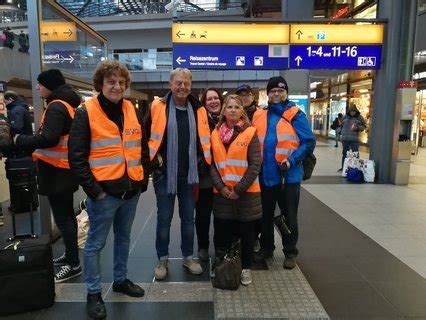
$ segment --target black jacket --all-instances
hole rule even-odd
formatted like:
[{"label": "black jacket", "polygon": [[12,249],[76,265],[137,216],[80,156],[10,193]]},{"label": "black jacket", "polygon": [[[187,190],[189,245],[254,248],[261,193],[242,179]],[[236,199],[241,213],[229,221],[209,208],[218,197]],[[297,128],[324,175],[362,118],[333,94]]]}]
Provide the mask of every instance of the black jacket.
[{"label": "black jacket", "polygon": [[28,105],[26,103],[22,98],[18,97],[19,98],[12,102],[7,105],[7,112],[8,120],[11,125],[11,130],[13,135],[20,134],[29,135],[33,134],[31,114],[30,114]]},{"label": "black jacket", "polygon": [[[156,158],[154,158],[151,164],[151,169],[153,170],[158,169],[159,165],[158,164],[158,155],[161,155],[163,163],[161,170],[164,171],[166,170],[167,158],[167,126],[166,126],[161,145],[158,151]],[[197,111],[201,106],[200,101],[190,94],[187,99],[190,103],[193,109],[194,115],[197,124]],[[147,135],[149,141],[151,130],[151,123],[152,123],[150,110],[146,115],[145,120],[145,130]],[[201,163],[205,162],[202,151],[201,144],[197,133],[197,156],[199,167]],[[168,109],[170,100],[172,96],[171,92],[169,92],[161,99],[166,102],[166,110]],[[168,117],[168,112],[166,112],[166,117]]]},{"label": "black jacket", "polygon": [[[91,133],[88,115],[86,107],[84,105],[77,110],[71,130],[69,142],[69,159],[70,167],[78,177],[81,185],[88,196],[92,199],[96,199],[102,191],[114,196],[120,197],[126,192],[132,191],[135,193],[139,190],[145,191],[148,182],[149,172],[147,168],[147,163],[149,163],[149,153],[147,135],[142,131],[142,164],[144,168],[144,180],[141,182],[130,179],[126,172],[120,179],[97,182],[93,175],[88,162],[90,151]],[[122,124],[123,115],[121,109],[121,105],[122,101],[117,104],[113,104],[100,94],[98,98],[102,109],[111,121],[113,121],[119,128]],[[140,124],[143,131],[144,131],[142,113],[135,109]]]},{"label": "black jacket", "polygon": [[[36,149],[42,149],[54,147],[58,144],[61,136],[69,133],[71,128],[72,120],[65,106],[59,102],[55,102],[50,105],[45,116],[44,126],[39,129],[34,136],[24,135],[19,135],[16,140],[16,146],[21,149],[32,152]],[[41,160],[37,160],[38,172],[38,183],[39,193],[43,195],[50,195],[68,192],[75,192],[78,188],[78,182],[77,178],[70,169],[57,168]],[[46,101],[48,103],[51,101],[59,99],[69,103],[72,107],[77,108],[81,101],[79,96],[70,85],[65,84],[54,90],[50,96]]]}]

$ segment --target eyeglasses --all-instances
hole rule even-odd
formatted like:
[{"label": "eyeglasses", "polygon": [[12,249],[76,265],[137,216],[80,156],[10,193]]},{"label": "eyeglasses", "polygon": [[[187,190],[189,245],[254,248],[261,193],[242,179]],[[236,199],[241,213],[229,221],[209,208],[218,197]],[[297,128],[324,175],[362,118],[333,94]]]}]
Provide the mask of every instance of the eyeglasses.
[{"label": "eyeglasses", "polygon": [[286,91],[283,89],[272,89],[274,90],[270,90],[269,93],[270,94],[282,94]]}]

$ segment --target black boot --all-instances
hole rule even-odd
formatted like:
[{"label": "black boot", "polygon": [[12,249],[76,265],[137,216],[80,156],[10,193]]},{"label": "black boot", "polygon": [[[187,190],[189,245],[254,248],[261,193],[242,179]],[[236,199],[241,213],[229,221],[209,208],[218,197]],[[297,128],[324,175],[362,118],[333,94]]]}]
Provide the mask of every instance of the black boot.
[{"label": "black boot", "polygon": [[97,293],[95,294],[88,294],[87,297],[87,314],[93,319],[102,319],[106,318],[106,310],[104,301],[103,301],[101,293]]}]

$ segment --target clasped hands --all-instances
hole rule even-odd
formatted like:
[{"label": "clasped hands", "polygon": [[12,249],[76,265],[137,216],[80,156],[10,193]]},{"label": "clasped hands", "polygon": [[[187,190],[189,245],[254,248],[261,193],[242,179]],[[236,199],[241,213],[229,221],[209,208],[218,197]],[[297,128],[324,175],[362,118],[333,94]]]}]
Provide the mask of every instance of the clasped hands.
[{"label": "clasped hands", "polygon": [[233,189],[229,189],[231,188],[225,186],[225,187],[221,189],[221,193],[223,196],[224,197],[230,199],[235,200],[239,198],[239,196]]}]

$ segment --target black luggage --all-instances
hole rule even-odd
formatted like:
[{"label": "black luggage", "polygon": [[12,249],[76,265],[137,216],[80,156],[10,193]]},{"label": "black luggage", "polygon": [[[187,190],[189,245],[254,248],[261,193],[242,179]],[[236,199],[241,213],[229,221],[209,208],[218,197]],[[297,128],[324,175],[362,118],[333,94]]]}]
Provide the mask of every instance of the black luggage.
[{"label": "black luggage", "polygon": [[[31,234],[16,235],[16,226],[14,213],[12,213],[13,232],[13,236],[1,244],[0,249],[0,317],[17,313],[32,311],[49,307],[54,303],[55,292],[54,275],[52,250],[50,242],[50,237],[46,235],[38,236],[34,234],[33,210],[30,204],[31,228]],[[27,195],[27,201],[30,203],[29,199],[30,191],[27,187],[25,191]]]},{"label": "black luggage", "polygon": [[[30,205],[31,203],[34,211],[38,206],[38,200],[36,176],[37,172],[36,164],[31,157],[21,157],[17,158],[8,158],[5,163],[6,172],[6,176],[9,182],[10,198],[10,210],[15,213],[30,212]],[[26,200],[28,196],[25,190],[27,187],[31,194],[31,201]]]}]

